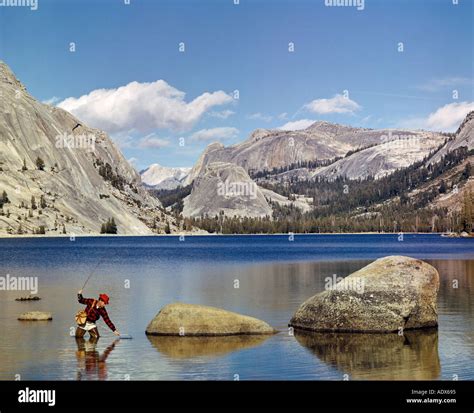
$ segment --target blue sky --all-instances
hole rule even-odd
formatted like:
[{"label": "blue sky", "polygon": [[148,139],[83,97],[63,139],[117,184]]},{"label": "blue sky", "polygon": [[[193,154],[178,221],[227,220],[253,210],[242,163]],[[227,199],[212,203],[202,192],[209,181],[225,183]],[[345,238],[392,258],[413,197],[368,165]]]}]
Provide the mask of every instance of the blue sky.
[{"label": "blue sky", "polygon": [[[374,128],[397,127],[454,130],[466,111],[473,109],[473,1],[461,0],[455,6],[452,0],[365,0],[362,11],[353,6],[327,7],[324,0],[243,0],[237,5],[231,0],[133,0],[127,5],[125,0],[38,0],[38,9],[34,11],[27,7],[0,7],[0,59],[6,62],[37,99],[54,103],[69,110],[89,125],[105,129],[119,144],[126,156],[139,170],[155,162],[168,166],[191,166],[209,142],[220,141],[226,145],[242,141],[256,128],[302,128],[312,121],[321,120]],[[185,43],[185,53],[179,51],[180,41]],[[294,52],[289,52],[289,43],[294,43]],[[239,99],[234,98],[234,90],[239,90]]]}]

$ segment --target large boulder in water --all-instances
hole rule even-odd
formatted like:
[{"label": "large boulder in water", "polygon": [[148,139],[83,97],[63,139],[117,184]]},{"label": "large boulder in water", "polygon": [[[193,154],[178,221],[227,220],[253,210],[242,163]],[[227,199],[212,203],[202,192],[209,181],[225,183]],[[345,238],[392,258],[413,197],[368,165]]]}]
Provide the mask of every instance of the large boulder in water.
[{"label": "large boulder in water", "polygon": [[411,329],[437,326],[437,295],[439,287],[439,276],[437,270],[430,265],[420,260],[401,256],[391,256],[379,259],[347,277],[331,288],[310,298],[301,305],[292,318],[289,325],[297,329],[316,331],[364,332],[392,332]]},{"label": "large boulder in water", "polygon": [[199,305],[180,303],[174,303],[166,306],[161,310],[149,324],[146,330],[146,334],[151,335],[194,336],[219,336],[249,334],[272,334],[276,331],[265,322],[252,317],[247,316],[217,308]]}]

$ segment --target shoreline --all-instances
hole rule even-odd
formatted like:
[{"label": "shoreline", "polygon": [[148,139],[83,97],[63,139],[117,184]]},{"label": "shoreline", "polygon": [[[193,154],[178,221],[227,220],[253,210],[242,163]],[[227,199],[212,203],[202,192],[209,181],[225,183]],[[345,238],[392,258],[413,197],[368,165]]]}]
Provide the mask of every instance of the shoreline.
[{"label": "shoreline", "polygon": [[[258,233],[250,234],[228,234],[206,233],[185,233],[163,234],[76,234],[72,235],[64,234],[55,234],[51,235],[41,234],[25,234],[21,235],[15,234],[0,234],[0,239],[24,239],[57,238],[116,238],[127,237],[131,238],[146,237],[178,237],[182,236],[187,237],[205,237],[209,236],[213,237],[222,236],[290,236],[338,235],[390,235],[399,236],[401,232],[347,232],[339,233],[328,232],[324,233],[280,233],[262,234]],[[444,232],[403,232],[402,235],[436,235],[441,236]],[[458,236],[456,237],[445,237],[448,238],[473,238],[473,236],[465,237]]]}]

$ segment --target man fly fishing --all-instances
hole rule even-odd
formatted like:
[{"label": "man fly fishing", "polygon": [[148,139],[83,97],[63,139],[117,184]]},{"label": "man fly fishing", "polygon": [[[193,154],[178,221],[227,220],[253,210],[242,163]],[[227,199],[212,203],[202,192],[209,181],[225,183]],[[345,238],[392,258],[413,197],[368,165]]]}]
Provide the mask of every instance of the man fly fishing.
[{"label": "man fly fishing", "polygon": [[107,294],[100,294],[98,299],[84,298],[82,294],[83,290],[82,289],[78,291],[78,299],[79,303],[87,305],[86,306],[85,310],[80,311],[76,316],[78,324],[75,335],[77,337],[83,337],[88,331],[92,339],[97,340],[100,336],[95,322],[101,317],[115,335],[120,336],[120,333],[110,319],[105,307],[109,302],[109,298]]}]

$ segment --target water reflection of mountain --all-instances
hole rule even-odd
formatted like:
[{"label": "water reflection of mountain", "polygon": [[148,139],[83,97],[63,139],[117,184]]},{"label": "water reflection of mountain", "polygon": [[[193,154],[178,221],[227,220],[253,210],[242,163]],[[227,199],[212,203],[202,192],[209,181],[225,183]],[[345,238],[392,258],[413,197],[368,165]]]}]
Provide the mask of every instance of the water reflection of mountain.
[{"label": "water reflection of mountain", "polygon": [[212,337],[187,337],[165,336],[147,336],[152,345],[161,353],[171,358],[182,359],[204,356],[222,356],[228,353],[257,346],[261,344],[269,338],[269,336],[261,335],[249,336],[251,335],[240,335],[238,336]]},{"label": "water reflection of mountain", "polygon": [[441,369],[438,353],[438,333],[436,329],[420,330],[406,331],[402,337],[397,334],[361,334],[339,333],[304,333],[298,332],[295,336],[298,342],[307,348],[322,361],[336,368],[341,371],[341,375],[348,374],[351,379],[392,380],[433,380],[439,378]]}]

